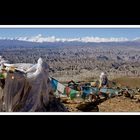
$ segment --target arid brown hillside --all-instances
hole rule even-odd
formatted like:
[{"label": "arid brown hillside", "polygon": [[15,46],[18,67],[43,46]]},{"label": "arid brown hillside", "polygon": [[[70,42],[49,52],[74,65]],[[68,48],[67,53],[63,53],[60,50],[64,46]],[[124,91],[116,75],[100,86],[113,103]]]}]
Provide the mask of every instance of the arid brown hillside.
[{"label": "arid brown hillside", "polygon": [[50,75],[56,78],[61,81],[66,81],[71,79],[79,81],[84,80],[91,78],[97,78],[101,72],[101,71],[105,71],[108,73],[109,77],[114,79],[115,78],[124,76],[129,77],[127,76],[134,77],[139,77],[140,75],[140,47],[130,46],[97,46],[89,46],[91,47],[85,46],[72,46],[70,47],[64,46],[62,47],[39,47],[27,48],[21,47],[12,47],[0,49],[0,55],[4,56],[6,60],[10,60],[12,64],[13,63],[36,63],[37,59],[40,57],[42,57],[44,61],[48,63],[50,67]]}]

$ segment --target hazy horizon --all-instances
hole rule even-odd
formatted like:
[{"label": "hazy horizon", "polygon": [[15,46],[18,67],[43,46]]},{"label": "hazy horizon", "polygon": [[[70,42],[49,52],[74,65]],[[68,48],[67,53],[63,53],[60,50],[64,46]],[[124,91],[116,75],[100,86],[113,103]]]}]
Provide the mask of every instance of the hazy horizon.
[{"label": "hazy horizon", "polygon": [[55,36],[57,38],[74,38],[91,37],[108,38],[124,38],[133,39],[139,37],[140,37],[140,28],[0,28],[0,37],[12,38],[21,37],[27,37],[36,36],[40,34],[45,37]]}]

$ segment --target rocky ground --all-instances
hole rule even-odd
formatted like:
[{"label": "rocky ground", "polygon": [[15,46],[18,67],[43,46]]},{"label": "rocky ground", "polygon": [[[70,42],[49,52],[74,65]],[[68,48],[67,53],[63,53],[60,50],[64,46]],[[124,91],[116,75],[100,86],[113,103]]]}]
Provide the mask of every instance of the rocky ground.
[{"label": "rocky ground", "polygon": [[137,97],[134,99],[132,99],[122,96],[118,97],[117,97],[110,99],[109,99],[99,105],[99,111],[102,112],[140,112],[140,103]]},{"label": "rocky ground", "polygon": [[109,99],[106,100],[98,104],[94,103],[78,101],[78,100],[71,101],[68,99],[67,101],[63,99],[63,101],[62,101],[64,105],[68,108],[69,112],[140,112],[140,99],[139,101],[140,95],[137,96],[133,99],[127,98],[129,97],[120,96]]},{"label": "rocky ground", "polygon": [[[140,112],[140,93],[137,92],[137,94],[135,94],[133,98],[127,97],[123,96],[125,95],[119,96],[117,96],[106,100],[103,98],[101,98],[101,100],[99,102],[91,103],[87,101],[85,103],[85,101],[81,99],[77,99],[71,100],[70,99],[65,97],[61,98],[61,102],[68,108],[69,112]],[[126,77],[124,78],[118,78],[114,80],[117,84],[118,85],[124,87],[122,86],[127,86],[131,88],[134,88],[139,87],[140,83],[140,79],[138,78],[132,78]]]}]

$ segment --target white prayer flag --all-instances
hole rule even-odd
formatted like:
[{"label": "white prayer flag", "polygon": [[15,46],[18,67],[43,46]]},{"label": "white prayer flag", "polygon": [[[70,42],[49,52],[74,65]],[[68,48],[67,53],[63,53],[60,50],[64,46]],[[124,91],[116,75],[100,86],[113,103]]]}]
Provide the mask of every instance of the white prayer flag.
[{"label": "white prayer flag", "polygon": [[57,86],[57,90],[62,93],[64,93],[65,86],[58,82]]}]

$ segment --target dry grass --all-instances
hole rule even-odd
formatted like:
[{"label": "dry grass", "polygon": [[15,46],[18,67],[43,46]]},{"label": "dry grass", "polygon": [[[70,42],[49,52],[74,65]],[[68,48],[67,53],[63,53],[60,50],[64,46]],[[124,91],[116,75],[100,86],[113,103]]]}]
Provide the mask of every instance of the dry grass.
[{"label": "dry grass", "polygon": [[122,87],[123,86],[127,86],[131,88],[133,88],[140,87],[140,77],[120,77],[122,78],[117,78],[113,80],[113,81],[117,83],[117,85]]}]

